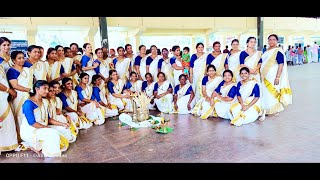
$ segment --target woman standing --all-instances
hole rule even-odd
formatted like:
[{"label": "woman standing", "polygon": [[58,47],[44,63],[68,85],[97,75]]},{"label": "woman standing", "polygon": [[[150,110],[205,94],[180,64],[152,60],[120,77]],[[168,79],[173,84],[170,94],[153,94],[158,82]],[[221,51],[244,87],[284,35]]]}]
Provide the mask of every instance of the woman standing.
[{"label": "woman standing", "polygon": [[139,52],[140,52],[138,56],[137,55],[134,62],[135,72],[137,72],[138,77],[140,80],[144,80],[145,82],[145,76],[147,69],[146,58],[147,60],[146,50],[146,46],[144,45],[140,45],[139,48]]},{"label": "woman standing", "polygon": [[184,67],[182,65],[182,54],[179,46],[173,46],[172,49],[173,53],[173,57],[170,58],[170,63],[172,67],[173,70],[174,82],[173,86],[175,86],[179,84],[179,77],[184,71]]},{"label": "woman standing", "polygon": [[62,80],[65,75],[66,75],[65,70],[61,62],[60,60],[59,62],[57,55],[57,51],[53,48],[48,48],[46,57],[49,68],[49,76],[50,81],[58,81],[58,82]]},{"label": "woman standing", "polygon": [[159,72],[157,76],[158,77],[158,81],[154,86],[154,94],[155,100],[154,98],[155,103],[157,106],[158,110],[162,112],[163,113],[168,113],[172,111],[173,109],[172,105],[173,99],[172,88],[171,84],[167,81],[166,80],[165,74],[163,72]]},{"label": "woman standing", "polygon": [[169,52],[167,48],[163,48],[162,51],[162,58],[159,60],[158,65],[158,73],[160,72],[164,72],[164,73],[166,77],[168,82],[169,81],[173,86],[174,82],[174,78],[172,72],[173,70],[170,63]]},{"label": "woman standing", "polygon": [[10,58],[10,54],[9,54],[11,47],[11,42],[8,38],[4,37],[0,37],[0,63],[5,71],[6,72],[9,68],[13,66],[13,63],[11,59]]},{"label": "woman standing", "polygon": [[253,79],[260,83],[261,83],[260,73],[260,69],[262,61],[261,57],[263,52],[255,50],[256,42],[256,38],[254,37],[249,37],[246,42],[247,44],[247,48],[246,50],[241,52],[240,57],[240,67],[248,67],[248,68],[250,71],[250,79]]},{"label": "woman standing", "polygon": [[92,95],[94,100],[100,104],[100,108],[101,108],[104,110],[106,119],[108,117],[118,116],[117,115],[119,114],[116,106],[114,107],[109,103],[108,102],[106,98],[102,98],[105,97],[105,94],[101,92],[100,88],[99,87],[102,81],[102,77],[101,79],[100,75],[94,75],[92,78],[93,89],[93,93]]},{"label": "woman standing", "polygon": [[238,102],[237,102],[230,107],[231,118],[231,122],[230,123],[236,126],[239,126],[253,122],[258,119],[259,116],[261,112],[260,91],[260,90],[259,86],[257,82],[253,80],[250,80],[250,70],[246,67],[242,67],[240,71],[240,75],[242,79],[241,81],[237,83],[237,96]]},{"label": "woman standing", "polygon": [[233,74],[231,70],[225,70],[223,73],[223,79],[224,79],[215,90],[210,98],[214,99],[211,102],[211,107],[214,107],[214,111],[215,115],[224,119],[231,119],[230,112],[229,114],[230,107],[237,99],[235,98],[237,93],[237,89],[235,85],[237,85],[232,81],[233,77]]},{"label": "woman standing", "polygon": [[48,71],[49,73],[49,68],[47,64],[43,61],[40,60],[41,56],[40,50],[39,46],[34,45],[30,45],[28,48],[28,59],[24,65],[24,67],[31,67],[29,68],[33,69],[33,75],[35,79],[35,81],[40,80],[45,80],[48,81],[49,79],[50,81]]},{"label": "woman standing", "polygon": [[220,76],[221,76],[225,69],[228,69],[228,60],[227,58],[228,54],[226,53],[221,53],[221,45],[219,41],[215,41],[213,44],[213,49],[214,51],[207,56],[206,62],[207,66],[211,64],[215,66],[216,68],[216,74]]},{"label": "woman standing", "polygon": [[201,87],[203,97],[199,100],[192,111],[192,115],[193,114],[197,116],[201,116],[203,118],[208,117],[213,113],[209,113],[205,114],[206,112],[210,112],[211,105],[209,104],[214,104],[210,101],[212,101],[211,96],[214,91],[218,86],[221,82],[223,80],[221,76],[217,75],[216,74],[216,69],[214,65],[209,65],[207,68],[207,76],[203,77],[202,84],[202,89]]},{"label": "woman standing", "polygon": [[281,48],[277,48],[278,36],[274,34],[270,34],[268,38],[269,47],[262,57],[261,74],[262,83],[261,88],[263,96],[262,101],[262,109],[267,110],[263,113],[270,114],[275,114],[284,110],[283,104],[285,106],[292,104],[292,93],[289,82],[288,77],[287,64],[283,62],[285,62],[285,57],[283,52]]},{"label": "woman standing", "polygon": [[86,118],[80,107],[78,103],[78,96],[77,92],[73,90],[73,86],[72,79],[70,78],[63,78],[62,82],[63,88],[63,90],[57,95],[60,99],[62,102],[62,107],[64,111],[71,119],[78,129],[87,129],[91,127],[92,126],[92,122]]},{"label": "woman standing", "polygon": [[174,112],[180,114],[189,114],[193,108],[195,104],[194,97],[195,96],[191,85],[190,83],[187,83],[187,77],[185,74],[181,74],[179,77],[179,79],[180,83],[174,88],[174,98],[173,96],[174,103],[173,101]]},{"label": "woman standing", "polygon": [[33,81],[33,71],[31,68],[23,67],[24,63],[25,63],[24,54],[22,51],[13,51],[11,54],[11,59],[12,59],[14,63],[13,67],[9,68],[7,72],[7,77],[10,84],[13,89],[17,92],[17,96],[13,101],[13,113],[15,117],[18,136],[19,139],[20,126],[22,121],[23,112],[22,114],[22,106],[25,101],[25,100],[29,98],[29,93],[32,87]]},{"label": "woman standing", "polygon": [[[57,45],[55,48],[57,55],[57,59],[62,65],[64,69],[64,77],[68,77],[72,78],[74,82],[78,80],[76,80],[77,74],[76,76],[77,71],[76,70],[76,65],[75,67],[73,58],[68,58],[70,57],[66,56],[65,48],[66,50],[68,47],[64,48],[60,45]],[[69,47],[70,52],[70,56],[71,54],[71,50]],[[62,76],[61,80],[63,78]]]},{"label": "woman standing", "polygon": [[77,91],[79,102],[80,108],[81,106],[81,111],[85,113],[86,114],[86,118],[90,120],[92,122],[97,125],[102,125],[105,121],[105,113],[103,109],[100,106],[98,102],[94,101],[93,91],[92,86],[88,86],[89,79],[89,75],[86,73],[81,73],[79,77],[80,81],[79,85],[75,87],[76,92]]},{"label": "woman standing", "polygon": [[239,61],[240,63],[240,54],[241,52],[239,48],[239,43],[238,39],[233,39],[231,43],[231,47],[232,47],[228,56],[228,69],[232,71],[234,76],[233,77],[233,81],[236,82],[240,81],[241,79],[239,75],[240,66]]},{"label": "woman standing", "polygon": [[150,47],[151,53],[151,55],[147,57],[146,62],[146,72],[148,72],[152,74],[154,80],[157,81],[158,67],[158,63],[161,57],[158,55],[157,48],[155,45],[153,45]]},{"label": "woman standing", "polygon": [[14,90],[10,88],[5,71],[2,65],[0,65],[0,101],[3,108],[0,108],[0,153],[6,151],[11,151],[17,148],[18,147],[17,134],[16,127],[13,114],[11,108],[8,101],[8,96],[10,95],[11,96],[11,100],[16,98],[17,94]]},{"label": "woman standing", "polygon": [[142,86],[142,92],[145,92],[148,97],[149,98],[151,99],[150,104],[149,103],[148,107],[150,110],[155,110],[154,95],[153,97],[154,86],[155,82],[154,82],[151,74],[150,73],[146,73],[145,77],[146,81],[143,81]]},{"label": "woman standing", "polygon": [[124,55],[124,51],[125,52],[123,47],[119,47],[117,48],[118,56],[113,61],[114,67],[117,72],[119,76],[119,79],[123,80],[125,84],[127,82],[129,78],[129,74],[130,62],[131,61],[130,59],[125,57]]},{"label": "woman standing", "polygon": [[53,120],[49,117],[49,113],[48,109],[49,105],[47,100],[43,99],[47,96],[48,92],[48,81],[38,80],[33,86],[33,93],[30,94],[30,98],[23,103],[23,112],[24,116],[22,120],[21,128],[20,133],[25,146],[31,148],[37,152],[41,151],[45,157],[59,157],[63,151],[66,151],[69,146],[68,140],[60,135],[59,131],[55,129],[48,126],[48,121]]},{"label": "woman standing", "polygon": [[116,105],[117,106],[119,111],[129,111],[132,109],[132,105],[130,95],[126,93],[123,93],[124,87],[125,89],[125,81],[126,80],[118,79],[118,75],[116,70],[110,70],[109,74],[110,78],[110,82],[109,80],[107,87],[108,85],[109,94],[108,96],[110,104],[112,105]]},{"label": "woman standing", "polygon": [[99,66],[99,64],[97,63],[93,63],[93,58],[91,54],[92,52],[92,47],[90,43],[85,43],[83,46],[84,51],[85,53],[82,57],[81,61],[82,67],[82,71],[88,74],[89,76],[89,80],[88,84],[92,83],[91,82],[92,76],[97,73],[94,70],[95,68]]},{"label": "woman standing", "polygon": [[206,73],[206,57],[204,51],[203,53],[204,48],[204,44],[202,43],[197,43],[196,45],[196,49],[197,53],[192,55],[190,59],[190,75],[189,80],[191,84],[192,82],[192,87],[195,93],[195,101],[198,102],[203,95],[201,91],[201,83],[203,78]]}]

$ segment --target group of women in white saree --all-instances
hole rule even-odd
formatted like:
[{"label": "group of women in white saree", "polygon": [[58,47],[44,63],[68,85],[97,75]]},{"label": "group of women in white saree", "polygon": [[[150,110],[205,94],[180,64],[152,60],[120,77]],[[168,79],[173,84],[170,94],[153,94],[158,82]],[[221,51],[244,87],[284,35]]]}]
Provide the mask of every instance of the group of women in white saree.
[{"label": "group of women in white saree", "polygon": [[132,93],[144,92],[152,100],[148,106],[151,111],[157,109],[163,113],[192,114],[201,118],[218,117],[229,120],[232,125],[239,126],[253,122],[259,118],[263,120],[265,116],[278,113],[284,110],[284,107],[292,103],[292,94],[289,82],[286,62],[283,50],[277,47],[278,36],[273,34],[268,37],[269,49],[263,54],[255,49],[256,43],[256,38],[250,36],[247,41],[247,49],[243,51],[239,50],[239,42],[236,38],[231,42],[232,50],[227,54],[220,51],[221,44],[217,41],[213,43],[213,52],[208,54],[204,53],[204,43],[196,43],[196,53],[191,56],[189,74],[184,74],[179,46],[172,46],[173,57],[168,57],[169,52],[167,48],[162,49],[161,56],[157,54],[157,49],[155,45],[151,46],[151,54],[147,55],[145,46],[141,45],[137,56],[129,53],[125,54],[130,45],[117,48],[118,57],[112,58],[105,58],[103,50],[99,48],[95,50],[96,60],[92,54],[92,47],[88,42],[83,45],[84,54],[80,57],[76,54],[79,45],[71,43],[72,57],[67,57],[63,52],[63,46],[47,49],[46,61],[41,61],[42,54],[39,46],[31,45],[28,49],[28,57],[26,61],[22,51],[14,51],[9,55],[11,41],[5,37],[0,38],[0,98],[6,108],[0,108],[0,135],[5,138],[0,139],[0,151],[10,151],[18,148],[18,144],[23,141],[23,147],[32,149],[37,152],[41,151],[47,157],[59,156],[68,148],[69,144],[76,141],[79,130],[89,128],[95,125],[102,125],[108,117],[118,116],[121,112],[133,112]]}]

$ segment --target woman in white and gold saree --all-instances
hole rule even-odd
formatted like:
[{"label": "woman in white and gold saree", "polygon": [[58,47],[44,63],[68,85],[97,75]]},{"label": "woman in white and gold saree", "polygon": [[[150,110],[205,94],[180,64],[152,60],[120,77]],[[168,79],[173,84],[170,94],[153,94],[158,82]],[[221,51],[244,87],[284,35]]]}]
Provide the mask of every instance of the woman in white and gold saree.
[{"label": "woman in white and gold saree", "polygon": [[172,113],[185,114],[189,114],[193,108],[195,104],[194,95],[195,97],[192,87],[190,83],[187,83],[187,77],[185,74],[181,74],[179,77],[179,79],[180,83],[174,88],[174,100],[173,104],[174,110]]},{"label": "woman in white and gold saree", "polygon": [[145,79],[145,75],[147,72],[147,65],[146,58],[147,60],[146,50],[146,46],[144,45],[140,45],[139,48],[139,52],[140,52],[138,56],[135,57],[134,65],[135,69],[135,71],[138,75],[138,78],[141,80],[147,80]]},{"label": "woman in white and gold saree", "polygon": [[172,67],[173,71],[174,84],[172,84],[174,87],[180,83],[179,81],[179,77],[182,73],[183,75],[184,67],[182,65],[182,53],[179,46],[176,45],[172,47],[173,55],[174,56],[170,58],[170,63]]},{"label": "woman in white and gold saree", "polygon": [[69,116],[78,129],[87,129],[91,127],[92,126],[92,122],[86,118],[84,114],[81,110],[81,108],[79,104],[78,103],[78,96],[77,92],[73,89],[73,82],[71,78],[63,78],[62,82],[63,88],[63,90],[57,95],[60,99],[62,101],[62,105],[63,113],[64,113]]},{"label": "woman in white and gold saree", "polygon": [[170,63],[170,59],[168,55],[169,53],[168,49],[167,48],[163,48],[162,51],[162,58],[159,60],[158,65],[158,72],[164,72],[165,75],[168,82],[169,81],[173,86],[174,82],[173,70]]},{"label": "woman in white and gold saree", "polygon": [[8,69],[14,64],[10,57],[11,42],[8,38],[4,37],[0,37],[0,66],[1,64],[6,73]]},{"label": "woman in white and gold saree", "polygon": [[261,89],[263,94],[262,101],[262,108],[266,114],[273,114],[278,113],[284,110],[284,106],[287,106],[292,103],[292,93],[289,82],[287,66],[284,53],[281,48],[277,48],[278,36],[274,34],[268,36],[268,41],[269,47],[266,52],[262,55],[261,76],[262,82]]},{"label": "woman in white and gold saree", "polygon": [[16,127],[13,114],[10,106],[8,100],[8,96],[10,95],[12,99],[16,98],[17,94],[14,90],[10,88],[6,75],[5,71],[1,64],[0,65],[0,99],[1,105],[5,108],[0,108],[0,153],[6,151],[11,151],[17,148],[18,147],[17,134]]},{"label": "woman in white and gold saree", "polygon": [[154,89],[154,86],[155,82],[153,80],[151,73],[146,73],[145,76],[146,81],[143,81],[142,83],[142,87],[141,91],[146,93],[147,97],[151,99],[151,100],[148,106],[149,110],[155,110],[155,105],[153,93]]},{"label": "woman in white and gold saree", "polygon": [[197,102],[203,97],[201,89],[202,85],[201,84],[202,80],[206,73],[206,56],[204,52],[203,53],[204,48],[204,44],[202,43],[197,43],[196,45],[196,49],[197,53],[192,55],[190,61],[190,75],[189,80],[195,93],[195,101]]},{"label": "woman in white and gold saree", "polygon": [[35,45],[30,45],[28,48],[28,53],[27,51],[28,57],[23,66],[24,67],[28,67],[32,69],[33,71],[34,81],[39,80],[46,80],[46,81],[50,80],[49,77],[49,67],[47,62],[40,60],[41,56],[40,47]]},{"label": "woman in white and gold saree", "polygon": [[262,62],[261,55],[262,57],[262,51],[259,51],[255,50],[256,42],[256,38],[254,37],[249,37],[246,42],[247,44],[247,49],[241,52],[240,55],[240,67],[248,67],[250,71],[250,79],[256,80],[260,86],[261,81],[260,74],[260,69]]},{"label": "woman in white and gold saree", "polygon": [[[76,85],[78,84],[77,80],[78,76],[74,62],[73,58],[69,58],[72,56],[70,48],[66,47],[64,49],[61,45],[57,45],[55,48],[57,54],[57,58],[58,60],[61,64],[64,69],[64,75],[61,79],[64,77],[70,77]],[[68,51],[68,48],[69,50],[70,57],[66,56],[69,55],[66,53],[69,53],[64,51]],[[48,55],[48,52],[47,53]]]},{"label": "woman in white and gold saree", "polygon": [[60,83],[64,76],[66,75],[65,70],[61,62],[60,60],[59,62],[57,55],[57,51],[53,48],[48,48],[46,57],[49,68],[49,72],[48,72],[50,79],[50,81],[58,81]]},{"label": "woman in white and gold saree", "polygon": [[22,106],[25,100],[29,98],[29,91],[31,90],[33,82],[33,68],[23,67],[24,63],[25,63],[24,54],[22,51],[13,51],[11,54],[11,59],[12,59],[14,63],[13,67],[9,68],[7,72],[7,77],[9,82],[11,86],[17,93],[17,97],[12,101],[13,108],[12,110],[15,118],[18,136],[19,141],[20,140],[19,135],[20,130],[19,130],[22,120],[23,113],[22,112]]},{"label": "woman in white and gold saree", "polygon": [[250,79],[250,72],[249,68],[243,66],[240,70],[240,75],[242,79],[242,80],[237,83],[237,96],[238,102],[234,103],[230,108],[231,121],[230,124],[232,124],[236,126],[242,126],[240,125],[251,123],[258,119],[258,118],[261,114],[261,106],[260,89],[258,84],[259,83],[254,80]]},{"label": "woman in white and gold saree", "polygon": [[123,47],[119,47],[117,48],[118,56],[113,61],[113,63],[114,67],[117,72],[119,76],[119,79],[123,80],[125,84],[127,82],[129,78],[129,74],[130,62],[131,62],[130,58],[126,58],[124,55],[124,49]]},{"label": "woman in white and gold saree", "polygon": [[99,64],[97,63],[93,63],[93,57],[91,55],[92,51],[92,47],[90,43],[85,43],[83,46],[83,47],[85,54],[82,56],[81,61],[82,71],[88,74],[89,76],[89,85],[91,82],[92,76],[97,73],[94,70],[95,68],[99,66]]},{"label": "woman in white and gold saree", "polygon": [[[107,97],[106,97],[108,93],[107,87],[107,83],[109,80],[109,74],[110,68],[109,64],[106,59],[105,61],[103,58],[104,54],[101,48],[97,48],[95,51],[97,58],[93,63],[95,63],[100,64],[94,70],[96,74],[94,75],[99,75],[101,79],[101,82],[99,83],[99,87],[101,94],[101,99],[106,105],[107,103]],[[91,83],[92,81],[93,76],[89,78],[91,78]]]},{"label": "woman in white and gold saree", "polygon": [[128,112],[132,111],[132,101],[129,93],[124,92],[125,84],[125,80],[119,79],[118,80],[118,75],[116,70],[110,70],[109,74],[110,78],[110,79],[107,86],[108,88],[109,93],[108,95],[108,99],[111,105],[116,105],[119,111],[124,111]]},{"label": "woman in white and gold saree", "polygon": [[[62,102],[57,103],[57,99],[61,100],[58,98],[56,96],[55,86],[59,86],[60,84],[56,81],[52,81],[49,83],[49,87],[47,97],[49,108],[48,106],[49,118],[50,118],[49,123],[49,127],[56,129],[67,139],[68,139],[69,143],[75,142],[77,137],[78,131],[75,125],[67,115],[65,117],[62,113]],[[57,108],[59,104],[60,108]]]},{"label": "woman in white and gold saree", "polygon": [[84,112],[87,119],[88,119],[92,122],[97,125],[102,125],[105,121],[105,115],[104,108],[100,108],[100,106],[98,102],[94,100],[93,91],[93,87],[88,85],[89,79],[89,75],[86,73],[81,73],[79,77],[79,85],[75,87],[76,92],[77,91],[79,103],[82,112]]},{"label": "woman in white and gold saree", "polygon": [[61,135],[59,131],[55,129],[48,126],[48,122],[52,119],[49,116],[48,106],[49,107],[48,100],[44,99],[47,95],[49,86],[47,81],[39,80],[34,85],[32,90],[36,93],[32,93],[30,98],[24,102],[22,109],[24,115],[22,121],[20,132],[23,143],[25,147],[33,149],[37,152],[41,152],[45,157],[57,157],[61,156],[62,152],[67,150],[69,146],[69,142],[65,137]]},{"label": "woman in white and gold saree", "polygon": [[142,81],[137,79],[138,78],[137,73],[133,71],[133,72],[130,73],[130,78],[128,82],[126,84],[125,89],[129,91],[131,92],[129,93],[137,93],[141,92],[142,85]]},{"label": "woman in white and gold saree", "polygon": [[207,76],[203,77],[202,82],[202,87],[201,89],[203,97],[198,101],[192,111],[192,114],[202,117],[204,119],[206,119],[205,116],[209,117],[212,113],[207,113],[211,108],[210,102],[211,104],[211,98],[212,94],[214,91],[216,89],[223,79],[221,76],[217,75],[216,74],[216,69],[214,65],[209,65],[207,68]]},{"label": "woman in white and gold saree", "polygon": [[228,54],[226,53],[221,53],[221,45],[219,41],[215,41],[213,44],[213,52],[209,54],[208,55],[206,60],[206,64],[207,66],[211,64],[215,66],[216,70],[216,74],[220,76],[222,76],[222,74],[224,71],[224,70],[228,69],[228,60],[227,58]]},{"label": "woman in white and gold saree", "polygon": [[159,56],[157,52],[157,47],[154,45],[153,44],[150,48],[151,52],[150,56],[147,57],[146,62],[146,68],[147,68],[146,72],[148,72],[152,74],[154,81],[157,81],[158,69],[158,63],[161,58],[160,54]]},{"label": "woman in white and gold saree", "polygon": [[100,75],[94,75],[92,78],[93,89],[93,93],[92,95],[95,101],[99,103],[101,108],[104,110],[105,114],[105,118],[111,117],[115,116],[119,114],[118,111],[117,107],[115,105],[111,105],[108,101],[108,100],[104,98],[104,101],[102,97],[105,97],[105,94],[101,91],[99,87],[102,81],[103,81]]},{"label": "woman in white and gold saree", "polygon": [[228,58],[228,69],[232,71],[234,76],[233,77],[233,81],[235,82],[239,82],[241,79],[239,74],[240,66],[240,59],[239,61],[241,50],[239,48],[239,40],[237,39],[233,39],[231,43],[231,46],[232,48],[229,53]]},{"label": "woman in white and gold saree", "polygon": [[154,100],[157,107],[160,112],[164,113],[168,113],[172,111],[173,109],[173,96],[172,92],[173,90],[170,82],[166,81],[165,76],[166,75],[162,72],[159,72],[157,76],[158,80],[158,81],[154,86],[154,95],[155,99]]},{"label": "woman in white and gold saree", "polygon": [[237,93],[237,89],[235,85],[236,85],[233,81],[233,74],[231,70],[225,70],[223,73],[223,80],[215,90],[212,95],[211,97],[211,113],[213,113],[213,115],[211,116],[220,117],[224,119],[231,119],[230,112],[229,114],[230,107],[236,100],[237,102],[237,98],[235,98]]}]

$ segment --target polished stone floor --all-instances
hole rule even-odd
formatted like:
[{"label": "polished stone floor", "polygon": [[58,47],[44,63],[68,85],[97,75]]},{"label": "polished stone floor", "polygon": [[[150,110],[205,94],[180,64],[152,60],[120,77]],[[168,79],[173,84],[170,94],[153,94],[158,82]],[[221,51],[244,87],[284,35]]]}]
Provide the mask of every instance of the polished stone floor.
[{"label": "polished stone floor", "polygon": [[273,117],[267,117],[264,122],[257,121],[248,125],[237,127],[230,125],[229,121],[216,118],[210,118],[207,120],[202,120],[191,115],[163,115],[171,119],[169,126],[174,127],[174,131],[169,134],[158,134],[151,129],[147,128],[141,128],[131,132],[126,126],[122,127],[117,127],[118,120],[110,120],[101,126],[96,126],[86,130],[81,130],[77,141],[71,144],[67,152],[65,152],[61,158],[44,158],[34,157],[35,153],[28,151],[3,153],[0,157],[0,162],[43,162],[47,163],[60,162],[67,163],[76,162],[108,162],[112,163],[133,162],[320,162],[320,153],[318,152],[320,148],[320,125],[319,121],[320,113],[320,97],[317,92],[320,92],[320,63],[315,63],[298,66],[289,67],[289,77],[293,93],[293,105],[288,106],[279,116]]}]

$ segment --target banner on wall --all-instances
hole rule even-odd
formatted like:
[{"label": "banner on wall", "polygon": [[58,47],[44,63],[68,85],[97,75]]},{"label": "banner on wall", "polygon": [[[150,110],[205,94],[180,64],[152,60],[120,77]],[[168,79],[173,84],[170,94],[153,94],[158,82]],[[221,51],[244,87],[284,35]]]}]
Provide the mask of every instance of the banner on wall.
[{"label": "banner on wall", "polygon": [[11,50],[10,54],[13,51],[22,51],[24,53],[25,57],[27,56],[27,52],[28,44],[27,40],[11,40]]}]

